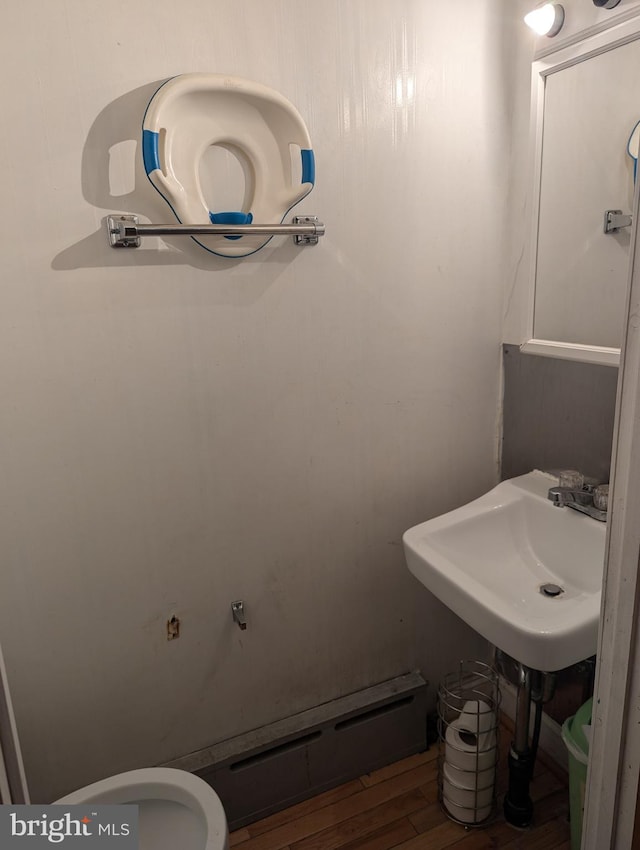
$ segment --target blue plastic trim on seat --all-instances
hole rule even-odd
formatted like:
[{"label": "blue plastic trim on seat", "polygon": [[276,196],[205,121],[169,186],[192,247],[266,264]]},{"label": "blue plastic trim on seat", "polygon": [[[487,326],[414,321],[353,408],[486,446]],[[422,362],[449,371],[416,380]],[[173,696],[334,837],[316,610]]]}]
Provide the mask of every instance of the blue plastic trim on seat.
[{"label": "blue plastic trim on seat", "polygon": [[[251,224],[253,220],[253,213],[245,213],[241,211],[225,212],[217,213],[209,212],[209,217],[212,224],[227,224],[238,225]],[[241,239],[242,235],[225,235],[226,239],[234,240]]]},{"label": "blue plastic trim on seat", "polygon": [[159,133],[149,130],[143,129],[143,137],[142,144],[143,160],[146,173],[149,175],[152,171],[160,169],[159,156]]},{"label": "blue plastic trim on seat", "polygon": [[315,159],[313,149],[301,149],[302,173],[301,182],[315,184]]}]

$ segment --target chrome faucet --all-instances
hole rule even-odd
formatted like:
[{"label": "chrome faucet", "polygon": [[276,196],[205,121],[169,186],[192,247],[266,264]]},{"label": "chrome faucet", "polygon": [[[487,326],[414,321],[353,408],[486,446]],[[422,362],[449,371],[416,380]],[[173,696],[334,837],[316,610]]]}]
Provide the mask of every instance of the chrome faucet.
[{"label": "chrome faucet", "polygon": [[[599,521],[606,521],[607,517],[607,508],[596,507],[594,503],[594,485],[586,485],[580,489],[570,487],[558,486],[553,487],[548,490],[548,497],[556,507],[568,507],[585,514]],[[599,499],[597,504],[603,504]]]}]

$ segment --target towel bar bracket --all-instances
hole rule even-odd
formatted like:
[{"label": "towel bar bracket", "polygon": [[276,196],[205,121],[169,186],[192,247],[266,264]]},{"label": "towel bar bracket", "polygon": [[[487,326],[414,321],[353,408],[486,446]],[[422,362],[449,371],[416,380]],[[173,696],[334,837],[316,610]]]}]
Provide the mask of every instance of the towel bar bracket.
[{"label": "towel bar bracket", "polygon": [[107,216],[107,228],[110,246],[116,248],[133,248],[140,247],[141,241],[137,231],[138,217],[134,215]]},{"label": "towel bar bracket", "polygon": [[318,244],[319,236],[324,234],[324,225],[318,220],[317,216],[294,216],[292,220],[294,225],[309,225],[314,226],[315,232],[309,234],[305,233],[294,235],[294,243],[298,245],[314,245]]},{"label": "towel bar bracket", "polygon": [[107,228],[110,247],[118,248],[135,248],[140,247],[142,236],[173,236],[178,235],[201,236],[219,235],[223,236],[262,235],[268,236],[281,235],[292,235],[296,245],[316,245],[319,237],[325,233],[324,224],[315,216],[294,216],[292,224],[279,224],[263,225],[259,224],[235,225],[205,224],[201,225],[173,224],[139,224],[137,215],[121,214],[107,216]]}]

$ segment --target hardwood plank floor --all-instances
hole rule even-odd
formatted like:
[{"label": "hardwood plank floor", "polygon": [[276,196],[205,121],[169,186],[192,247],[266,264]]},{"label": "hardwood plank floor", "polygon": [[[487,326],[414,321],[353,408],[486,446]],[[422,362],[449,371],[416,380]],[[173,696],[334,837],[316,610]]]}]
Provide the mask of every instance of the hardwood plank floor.
[{"label": "hardwood plank floor", "polygon": [[[448,847],[460,850],[570,850],[567,777],[539,758],[531,789],[534,806],[534,825],[524,832],[507,825],[501,813],[491,825],[481,829],[466,829],[448,819],[437,800],[437,763],[438,747],[434,746],[427,752],[413,756],[366,775],[242,828],[231,834],[230,845],[239,850],[443,850]],[[506,788],[506,767],[503,763],[499,772],[499,792]],[[503,745],[500,750],[505,755],[509,746]]]}]

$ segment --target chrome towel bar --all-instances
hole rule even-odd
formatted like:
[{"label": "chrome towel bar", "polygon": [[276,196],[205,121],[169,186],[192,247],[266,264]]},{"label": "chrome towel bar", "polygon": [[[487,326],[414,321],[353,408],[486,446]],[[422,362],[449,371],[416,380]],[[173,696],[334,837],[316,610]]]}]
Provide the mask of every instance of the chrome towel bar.
[{"label": "chrome towel bar", "polygon": [[262,235],[292,235],[296,245],[314,245],[325,232],[325,225],[315,216],[295,216],[290,224],[272,224],[268,225],[256,224],[237,225],[213,224],[138,224],[138,216],[121,214],[107,216],[107,227],[109,243],[113,248],[139,248],[142,236],[156,236],[195,235],[206,236],[219,235],[223,236]]}]

